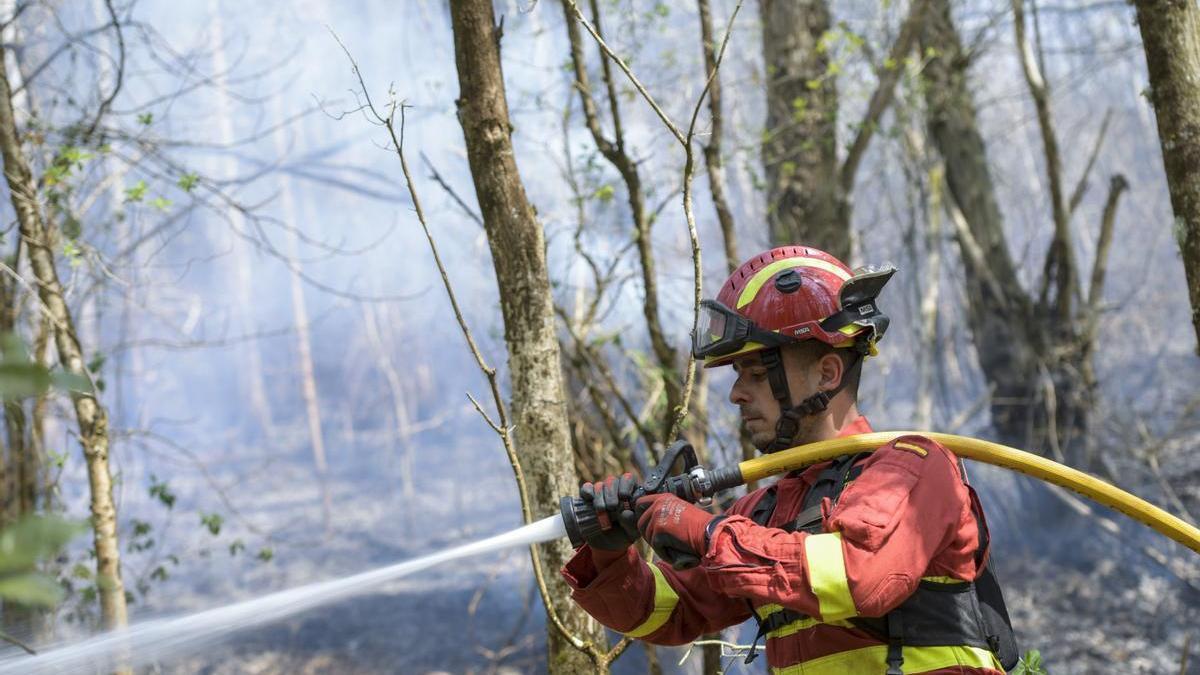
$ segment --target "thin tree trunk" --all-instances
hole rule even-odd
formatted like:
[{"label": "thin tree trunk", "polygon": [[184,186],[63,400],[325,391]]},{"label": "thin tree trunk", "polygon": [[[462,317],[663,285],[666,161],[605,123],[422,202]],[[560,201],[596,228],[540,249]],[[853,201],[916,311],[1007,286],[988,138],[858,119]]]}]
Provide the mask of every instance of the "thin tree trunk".
[{"label": "thin tree trunk", "polygon": [[761,0],[760,9],[763,31],[763,54],[767,75],[767,115],[763,159],[767,182],[768,219],[771,243],[775,245],[798,243],[817,247],[843,260],[848,259],[851,249],[850,228],[845,195],[841,192],[836,140],[838,103],[836,78],[829,74],[829,51],[817,46],[831,26],[831,14],[825,0]]},{"label": "thin tree trunk", "polygon": [[[48,393],[42,393],[35,398],[32,408],[30,432],[31,450],[38,463],[38,473],[35,479],[39,484],[38,490],[42,496],[42,509],[48,512],[54,508],[57,485],[56,479],[52,477],[48,463],[46,461],[45,424],[49,398]],[[52,366],[49,350],[52,325],[47,317],[41,315],[37,323],[38,327],[33,347],[34,362],[48,368]]]},{"label": "thin tree trunk", "polygon": [[723,128],[722,89],[716,61],[717,43],[714,34],[709,0],[698,0],[701,35],[706,77],[712,78],[709,90],[710,128],[709,141],[704,147],[704,154],[711,195],[721,231],[727,271],[731,274],[741,261],[738,251],[734,219],[726,195],[725,174],[722,155]]},{"label": "thin tree trunk", "polygon": [[[301,273],[298,232],[299,222],[291,180],[287,173],[281,173],[279,178],[289,273],[292,314],[297,336],[297,350],[310,446],[321,500],[323,529],[328,533],[332,524],[332,506],[328,480],[328,471],[319,398],[315,375],[309,321]],[[287,152],[284,126],[277,126],[272,136],[277,156],[285,156]],[[282,112],[278,107],[280,97],[274,97],[276,125],[282,125]],[[262,385],[261,370],[259,376],[251,379]],[[256,359],[259,351],[255,346],[251,351]],[[263,413],[269,416],[269,408],[263,408]]]},{"label": "thin tree trunk", "polygon": [[[399,458],[400,465],[398,475],[400,481],[401,495],[404,504],[415,504],[416,494],[413,467],[412,421],[403,380],[393,361],[381,334],[380,326],[382,314],[374,303],[363,303],[362,308],[364,331],[375,354],[375,358],[383,374],[388,387],[395,425],[393,431],[395,440],[399,448]],[[409,529],[415,526],[412,509],[407,508],[400,510],[404,526]]]},{"label": "thin tree trunk", "polygon": [[[253,264],[246,250],[247,243],[241,239],[247,232],[246,219],[240,210],[229,209],[229,225],[232,231],[230,242],[236,303],[234,311],[236,325],[246,334],[256,330],[252,316],[256,301],[253,274]],[[240,382],[250,403],[250,409],[264,436],[270,435],[274,425],[273,415],[265,381],[259,343],[255,340],[246,340],[238,347]],[[220,4],[215,0],[210,0],[207,13],[210,18],[212,61],[213,72],[218,79],[226,77],[228,65]],[[226,96],[219,89],[215,92],[213,113],[217,122],[219,139],[223,146],[230,146],[236,141],[232,113]],[[235,179],[238,168],[238,159],[233,153],[226,153],[219,161],[225,179]]]},{"label": "thin tree trunk", "polygon": [[[518,171],[510,137],[511,129],[500,60],[500,38],[490,0],[454,0],[450,3],[460,95],[457,101],[459,121],[463,129],[471,172],[494,263],[508,351],[516,448],[531,488],[531,497],[535,518],[555,514],[559,497],[579,489],[570,454],[570,438],[554,312],[546,264],[544,233],[526,196]],[[570,631],[600,645],[605,641],[603,630],[570,601],[568,588],[557,574],[547,579],[557,611]],[[570,645],[550,627],[548,666],[551,673],[578,673],[593,670],[591,659]],[[572,553],[569,542],[562,540],[542,547],[549,567],[556,570]]]},{"label": "thin tree trunk", "polygon": [[[64,299],[51,248],[47,244],[48,228],[38,205],[36,185],[20,144],[12,104],[12,95],[7,76],[8,48],[0,48],[0,151],[3,155],[5,176],[16,213],[22,243],[26,248],[38,288],[38,295],[53,324],[55,342],[62,367],[68,372],[84,377],[88,375],[72,317]],[[107,414],[93,392],[73,392],[71,396],[79,428],[79,434],[88,471],[97,573],[102,616],[104,627],[110,629],[127,625],[127,610],[121,574],[116,512],[112,496],[112,481],[109,468]]]},{"label": "thin tree trunk", "polygon": [[[926,280],[920,303],[921,324],[917,366],[919,381],[916,406],[916,429],[921,430],[932,428],[932,421],[935,362],[934,358],[938,351],[938,310],[940,290],[941,262],[942,189],[940,164],[929,176],[930,197],[928,207],[928,225],[924,239],[926,255],[921,277]],[[923,142],[916,154],[922,161],[925,157]]]},{"label": "thin tree trunk", "polygon": [[1135,0],[1135,4],[1149,71],[1150,97],[1154,107],[1162,149],[1163,159],[1175,220],[1173,229],[1181,252],[1192,312],[1192,319],[1198,342],[1196,351],[1200,354],[1200,9],[1194,0]]}]

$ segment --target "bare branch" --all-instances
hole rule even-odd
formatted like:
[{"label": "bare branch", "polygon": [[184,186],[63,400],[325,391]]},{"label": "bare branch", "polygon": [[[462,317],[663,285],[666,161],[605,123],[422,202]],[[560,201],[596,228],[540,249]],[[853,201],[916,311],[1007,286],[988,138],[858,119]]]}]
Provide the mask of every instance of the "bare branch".
[{"label": "bare branch", "polygon": [[431,177],[453,200],[463,211],[472,220],[481,227],[483,227],[483,220],[478,214],[474,212],[440,174],[424,152],[420,153],[422,159],[431,172]]},{"label": "bare branch", "polygon": [[1122,174],[1116,174],[1111,178],[1109,192],[1104,208],[1095,258],[1093,264],[1087,299],[1087,312],[1085,318],[1085,327],[1084,339],[1089,343],[1094,339],[1097,328],[1100,305],[1107,268],[1107,260],[1111,246],[1116,213],[1121,195],[1130,185]]},{"label": "bare branch", "polygon": [[[691,245],[693,268],[693,322],[689,337],[694,337],[698,329],[700,306],[702,299],[702,276],[701,253],[692,203],[692,181],[695,165],[695,159],[692,142],[694,137],[697,118],[705,96],[718,74],[732,31],[733,24],[742,6],[743,1],[739,0],[727,23],[724,37],[713,68],[694,107],[684,145],[686,157],[683,175],[683,207]],[[689,410],[689,402],[696,376],[695,359],[689,348],[685,369],[686,376],[682,399],[676,411],[667,438],[671,439],[676,437]]]},{"label": "bare branch", "polygon": [[114,33],[117,45],[117,63],[113,86],[109,94],[102,99],[92,121],[82,135],[83,139],[89,139],[103,119],[108,113],[122,87],[126,61],[126,45],[122,27],[112,0],[104,0],[104,4],[110,18],[110,23],[104,28],[111,28]]},{"label": "bare branch", "polygon": [[625,62],[611,49],[592,25],[587,20],[577,6],[575,0],[564,0],[570,8],[579,22],[583,24],[604,53],[617,64],[675,138],[680,144],[686,146],[687,142],[683,134],[658,104]]},{"label": "bare branch", "polygon": [[740,262],[737,246],[735,222],[727,200],[721,145],[723,134],[722,91],[720,79],[717,75],[717,56],[712,27],[712,20],[709,0],[698,0],[702,47],[709,87],[710,130],[709,141],[703,148],[711,195],[722,235],[727,271],[732,272]]},{"label": "bare branch", "polygon": [[852,191],[858,169],[882,117],[894,98],[896,85],[903,71],[903,60],[912,51],[928,0],[913,0],[908,15],[902,24],[898,35],[890,50],[888,58],[878,71],[880,79],[870,98],[866,111],[841,167],[840,182],[843,193],[848,194]]},{"label": "bare branch", "polygon": [[1105,113],[1094,144],[1085,167],[1068,203],[1068,216],[1073,214],[1081,201],[1088,188],[1088,179],[1105,139],[1112,113],[1111,107]]},{"label": "bare branch", "polygon": [[1016,41],[1023,72],[1035,106],[1042,139],[1054,226],[1054,235],[1046,257],[1041,298],[1044,305],[1047,301],[1047,294],[1050,283],[1056,281],[1054,305],[1058,319],[1068,321],[1071,317],[1071,302],[1078,292],[1077,272],[1071,247],[1068,209],[1063,195],[1061,157],[1051,117],[1048,86],[1026,35],[1024,0],[1012,0]]}]

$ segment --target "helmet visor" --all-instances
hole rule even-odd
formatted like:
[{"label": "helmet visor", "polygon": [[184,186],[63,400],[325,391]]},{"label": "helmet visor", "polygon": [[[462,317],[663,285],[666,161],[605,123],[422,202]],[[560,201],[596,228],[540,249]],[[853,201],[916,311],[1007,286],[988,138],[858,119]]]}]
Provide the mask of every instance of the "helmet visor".
[{"label": "helmet visor", "polygon": [[743,348],[749,339],[767,346],[776,346],[790,341],[779,333],[764,330],[745,317],[715,300],[703,300],[701,304],[697,330],[693,337],[693,356],[698,359],[715,358],[732,354]]}]

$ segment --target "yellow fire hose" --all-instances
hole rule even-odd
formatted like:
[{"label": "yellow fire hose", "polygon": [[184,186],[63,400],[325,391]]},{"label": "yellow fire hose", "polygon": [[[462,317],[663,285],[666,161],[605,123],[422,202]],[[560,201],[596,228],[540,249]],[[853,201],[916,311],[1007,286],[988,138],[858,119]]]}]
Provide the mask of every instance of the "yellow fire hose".
[{"label": "yellow fire hose", "polygon": [[862,434],[812,443],[741,462],[738,466],[743,482],[750,482],[832,459],[841,455],[872,451],[900,436],[907,435],[921,435],[935,440],[960,457],[1011,469],[1076,492],[1092,500],[1121,512],[1200,554],[1200,529],[1134,495],[1083,472],[1036,455],[1003,445],[969,437],[938,433],[907,431],[891,431]]}]

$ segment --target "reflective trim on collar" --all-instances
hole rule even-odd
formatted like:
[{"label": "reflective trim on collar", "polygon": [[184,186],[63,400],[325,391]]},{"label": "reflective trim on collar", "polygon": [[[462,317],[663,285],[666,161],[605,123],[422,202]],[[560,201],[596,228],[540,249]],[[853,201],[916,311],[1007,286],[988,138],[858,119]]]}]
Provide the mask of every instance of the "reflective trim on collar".
[{"label": "reflective trim on collar", "polygon": [[842,532],[829,533],[809,536],[805,539],[805,547],[810,585],[819,602],[819,608],[822,620],[828,622],[858,616],[849,588],[842,546]]},{"label": "reflective trim on collar", "polygon": [[669,619],[678,602],[679,598],[676,592],[670,585],[657,565],[647,563],[647,566],[653,574],[655,581],[654,602],[653,609],[644,622],[624,633],[630,637],[639,638],[647,636],[662,627]]}]

